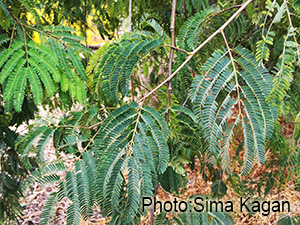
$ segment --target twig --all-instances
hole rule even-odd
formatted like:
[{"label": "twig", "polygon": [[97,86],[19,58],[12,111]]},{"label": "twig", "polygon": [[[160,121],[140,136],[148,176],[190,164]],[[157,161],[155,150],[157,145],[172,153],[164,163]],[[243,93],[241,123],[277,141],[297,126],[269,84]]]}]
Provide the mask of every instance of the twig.
[{"label": "twig", "polygon": [[187,15],[186,2],[186,1],[184,0],[183,3],[183,11],[184,15],[184,19],[186,22],[188,18]]},{"label": "twig", "polygon": [[[87,47],[87,2],[88,1],[84,0],[84,29],[85,43],[85,47]],[[87,57],[86,59],[88,65],[89,60],[89,56],[87,52]]]},{"label": "twig", "polygon": [[287,182],[287,184],[291,190],[295,192],[298,197],[300,197],[300,195],[292,186],[291,188],[291,184],[290,186]]},{"label": "twig", "polygon": [[169,47],[179,51],[181,51],[189,55],[191,54],[191,53],[183,49],[179,48],[178,47],[166,44],[162,46],[165,47]]},{"label": "twig", "polygon": [[285,215],[272,223],[271,224],[271,225],[275,224],[280,220],[286,217],[291,215],[297,208],[300,204],[300,202],[298,202],[298,203],[291,212]]},{"label": "twig", "polygon": [[[292,30],[293,28],[294,30],[294,27],[292,23],[292,20],[290,14],[289,9],[286,3],[286,10],[288,17],[289,22]],[[295,41],[298,57],[300,56],[298,45],[299,46],[295,35],[293,35],[294,43]]]},{"label": "twig", "polygon": [[243,10],[252,2],[252,0],[248,0],[226,21],[223,25],[208,38],[202,43],[193,51],[191,53],[183,63],[173,72],[171,76],[170,76],[166,79],[159,85],[155,88],[149,93],[137,102],[139,103],[143,101],[147,98],[153,93],[155,92],[163,86],[175,76],[191,59],[196,53],[212,39],[218,34],[222,32]]},{"label": "twig", "polygon": [[182,106],[184,107],[186,104],[189,98],[190,94],[190,90],[188,90],[188,94],[187,97],[184,102]]},{"label": "twig", "polygon": [[223,31],[221,31],[221,33],[225,42],[226,46],[227,47],[230,58],[234,72],[235,79],[237,92],[237,95],[239,107],[239,111],[238,118],[240,117],[242,113],[241,106],[240,90],[240,86],[238,82],[237,71],[234,63],[234,59],[231,52],[231,48],[230,48],[225,35]]},{"label": "twig", "polygon": [[97,123],[88,127],[87,129],[91,129],[101,124],[103,122],[101,121]]},{"label": "twig", "polygon": [[[169,78],[172,74],[172,64],[174,55],[175,39],[175,20],[176,4],[176,0],[173,0],[172,3],[171,23],[170,25],[171,39],[171,44],[172,48],[170,50],[169,60],[168,67],[168,76]],[[166,121],[167,125],[168,124],[170,111],[171,100],[172,86],[172,82],[170,78],[168,85],[168,90],[167,105]]]},{"label": "twig", "polygon": [[[153,93],[153,95],[158,102],[162,102],[161,101],[155,93]],[[150,92],[150,91],[147,87],[142,84],[137,84],[140,86]]]},{"label": "twig", "polygon": [[128,29],[130,33],[131,31],[131,24],[132,10],[132,0],[129,0],[129,20]]},{"label": "twig", "polygon": [[268,222],[267,221],[259,212],[258,214],[262,220],[265,220],[263,221],[267,224],[271,224]]},{"label": "twig", "polygon": [[[189,98],[190,94],[190,90],[188,90],[188,94],[182,106],[183,108],[185,106]],[[179,111],[177,115],[180,115],[182,113],[180,112]]]},{"label": "twig", "polygon": [[228,8],[218,11],[218,15],[219,14],[232,9],[241,7],[243,5],[234,5],[236,6],[232,6]]},{"label": "twig", "polygon": [[134,101],[134,84],[133,79],[134,75],[134,71],[133,70],[130,76],[131,80],[131,84],[132,96],[131,95],[132,98],[133,103]]},{"label": "twig", "polygon": [[[152,204],[150,210],[151,215],[150,220],[150,225],[154,225],[154,204]],[[153,195],[153,199],[156,197],[157,191],[160,184],[159,183],[158,181],[157,186]]]}]

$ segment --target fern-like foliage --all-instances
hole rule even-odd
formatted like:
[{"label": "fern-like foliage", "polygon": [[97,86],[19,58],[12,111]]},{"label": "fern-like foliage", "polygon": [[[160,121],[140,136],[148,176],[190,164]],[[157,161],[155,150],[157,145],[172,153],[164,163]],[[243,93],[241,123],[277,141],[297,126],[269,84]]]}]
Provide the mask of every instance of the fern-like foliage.
[{"label": "fern-like foliage", "polygon": [[[170,128],[170,137],[168,142],[170,151],[170,165],[174,171],[182,176],[186,175],[184,164],[189,164],[194,161],[196,155],[201,161],[206,145],[202,129],[198,125],[199,121],[191,110],[186,107],[175,106],[171,108],[172,113],[170,117],[170,124],[173,124]],[[169,177],[164,179],[173,179],[172,177],[168,176]]]},{"label": "fern-like foliage", "polygon": [[[55,54],[61,73],[60,87],[62,92],[66,92],[68,91],[71,98],[76,100],[79,102],[85,102],[86,98],[85,82],[87,82],[87,76],[83,65],[80,58],[73,48],[73,42],[75,49],[81,50],[82,46],[77,47],[77,45],[81,45],[76,42],[76,41],[72,41],[72,46],[66,46],[62,43],[54,40],[55,39],[48,39],[48,45],[52,52]],[[64,35],[69,32],[63,32],[64,33],[60,35]],[[68,39],[69,42],[73,39]]]},{"label": "fern-like foliage", "polygon": [[206,25],[210,17],[217,9],[213,7],[209,7],[201,12],[196,14],[188,19],[182,26],[179,31],[177,44],[182,48],[188,50],[193,50],[197,47],[200,40],[202,40],[201,37],[202,33],[204,29],[203,27]]},{"label": "fern-like foliage", "polygon": [[34,2],[26,0],[20,0],[21,3],[26,7],[27,11],[31,13],[32,14],[34,18],[37,23],[41,23],[42,22],[41,19],[41,15],[40,17],[37,11],[36,6],[35,7]]},{"label": "fern-like foliage", "polygon": [[159,37],[147,35],[140,33],[130,34],[124,36],[117,42],[108,43],[102,47],[91,57],[87,71],[89,75],[89,85],[92,90],[99,94],[102,93],[108,101],[114,102],[119,100],[119,96],[118,94],[120,91],[123,97],[128,94],[128,88],[131,72],[134,67],[141,58],[162,44],[163,40]]},{"label": "fern-like foliage", "polygon": [[[155,225],[168,225],[172,224],[183,225],[211,225],[209,224],[221,225],[225,224],[227,225],[231,225],[235,224],[233,219],[232,218],[228,213],[222,212],[220,208],[214,208],[207,212],[203,211],[204,212],[197,212],[193,210],[188,210],[193,208],[197,208],[198,207],[192,204],[195,200],[190,199],[189,204],[187,204],[187,208],[186,212],[182,213],[176,213],[172,211],[172,212],[175,216],[171,218],[167,218],[167,213],[165,212],[161,212],[155,219]],[[206,197],[202,197],[203,200]]]},{"label": "fern-like foliage", "polygon": [[[87,219],[93,212],[92,208],[96,201],[100,207],[102,215],[111,216],[115,224],[129,224],[133,221],[137,221],[141,214],[141,209],[142,197],[151,197],[156,186],[159,174],[163,174],[168,166],[169,158],[169,153],[167,142],[169,131],[166,123],[164,119],[160,114],[150,107],[139,107],[135,102],[121,107],[109,114],[100,127],[95,136],[95,156],[90,151],[84,152],[80,158],[76,161],[74,171],[70,170],[64,179],[60,184],[60,188],[57,193],[53,193],[45,205],[44,212],[42,216],[42,224],[47,224],[53,216],[54,205],[63,198],[66,197],[73,203],[67,208],[67,224],[79,224],[80,218]],[[40,183],[52,182],[56,182],[60,179],[54,174],[61,169],[66,169],[58,163],[53,163],[33,174]],[[83,118],[82,112],[76,114],[68,120],[68,125],[78,123],[78,117]],[[36,129],[36,133],[32,132],[32,136],[37,136],[47,131],[44,125]],[[20,141],[24,140],[24,149],[28,148],[28,143],[32,143],[33,138],[23,137]],[[40,141],[46,139],[41,136]],[[59,135],[65,136],[60,132]]]},{"label": "fern-like foliage", "polygon": [[[263,64],[263,60],[268,61],[270,56],[270,51],[268,46],[272,46],[273,45],[273,41],[275,34],[275,32],[271,30],[272,26],[280,21],[283,15],[286,11],[286,7],[287,1],[284,1],[280,7],[277,2],[278,1],[266,1],[266,10],[262,12],[266,15],[265,16],[263,23],[259,26],[263,26],[262,33],[262,39],[257,42],[256,53],[256,57],[257,61],[261,64]],[[267,23],[273,15],[274,12],[277,7],[278,10],[273,19],[272,19],[270,24]]]},{"label": "fern-like foliage", "polygon": [[22,207],[19,201],[22,196],[22,182],[26,175],[27,177],[27,171],[21,161],[17,151],[14,147],[15,141],[17,134],[8,127],[1,123],[0,126],[0,194],[0,224],[14,224],[14,221],[16,221],[22,217],[22,212],[21,214]]},{"label": "fern-like foliage", "polygon": [[[218,50],[212,56],[203,66],[204,75],[198,75],[194,80],[191,87],[191,99],[194,104],[194,109],[196,117],[200,119],[200,123],[205,131],[204,135],[209,144],[207,148],[208,152],[213,156],[222,159],[222,165],[229,172],[229,145],[234,131],[234,127],[240,122],[242,123],[245,143],[245,159],[242,171],[242,176],[249,173],[256,157],[260,163],[265,163],[265,153],[264,146],[265,140],[269,138],[272,133],[273,126],[273,122],[276,118],[276,108],[272,107],[266,100],[272,89],[272,81],[270,75],[267,70],[258,65],[253,54],[246,49],[238,47],[233,50],[234,59],[228,56],[228,51]],[[227,120],[233,116],[235,107],[238,107],[236,118],[233,123],[228,124]]]},{"label": "fern-like foliage", "polygon": [[[91,109],[80,111],[82,112],[74,112],[67,117],[62,117],[57,123],[50,126],[48,121],[42,120],[35,124],[35,126],[28,133],[18,137],[16,146],[19,150],[22,156],[24,162],[30,170],[31,165],[27,163],[28,156],[30,152],[34,152],[37,154],[37,158],[40,162],[44,162],[44,152],[49,141],[53,138],[53,145],[57,151],[65,151],[69,153],[74,153],[78,152],[77,143],[79,142],[84,143],[88,141],[92,133],[87,129],[91,122],[94,122],[94,118],[97,116],[98,108],[91,108]],[[37,144],[35,149],[33,145],[37,140]],[[81,126],[86,128],[86,129],[79,129]],[[54,121],[50,121],[50,123],[55,123]]]},{"label": "fern-like foliage", "polygon": [[[128,224],[133,221],[141,209],[142,197],[151,197],[157,182],[157,175],[162,173],[166,170],[169,159],[169,151],[166,142],[169,135],[167,124],[160,114],[150,107],[146,107],[140,108],[135,102],[121,107],[111,113],[103,122],[98,135],[95,140],[96,149],[95,152],[96,161],[99,166],[97,170],[96,191],[97,201],[101,209],[102,215],[111,216],[115,224]],[[125,201],[120,200],[126,196]],[[124,187],[126,187],[126,191],[124,193]]]},{"label": "fern-like foliage", "polygon": [[[8,104],[8,108],[12,104],[16,111],[21,111],[23,101],[28,92],[31,94],[36,105],[40,104],[46,95],[53,96],[58,90],[57,84],[60,83],[62,92],[69,91],[71,98],[81,102],[86,100],[85,82],[87,82],[87,78],[85,69],[77,52],[73,51],[80,45],[82,51],[83,47],[78,43],[77,36],[69,32],[70,29],[63,27],[51,29],[52,33],[62,31],[56,36],[50,34],[58,39],[66,40],[58,43],[52,38],[48,38],[49,44],[40,45],[32,41],[28,41],[24,35],[18,40],[13,40],[12,45],[0,52],[1,56],[0,63],[0,83],[4,88],[4,101]],[[0,39],[0,46],[10,40],[5,34],[1,34]],[[72,44],[76,46],[71,47],[68,41]],[[51,33],[45,28],[47,33]],[[66,46],[66,52],[64,48]]]},{"label": "fern-like foliage", "polygon": [[289,28],[288,32],[284,39],[283,48],[282,54],[280,55],[279,60],[274,69],[275,69],[275,77],[273,80],[273,88],[271,92],[271,97],[275,99],[278,103],[282,102],[282,101],[286,94],[286,92],[290,87],[290,83],[293,81],[294,63],[296,60],[300,60],[296,58],[300,56],[296,54],[296,53],[298,49],[296,48],[298,48],[292,38],[295,36],[295,28]]},{"label": "fern-like foliage", "polygon": [[[72,203],[67,209],[67,225],[78,225],[81,218],[85,220],[93,214],[94,198],[94,187],[96,167],[93,155],[90,151],[82,153],[82,158],[76,161],[74,171],[68,171],[66,175],[63,179],[59,184],[59,191],[52,193],[45,203],[41,217],[40,224],[51,224],[50,221],[54,218],[55,212],[55,205],[65,197],[69,199]],[[56,163],[53,163],[46,165],[46,169],[44,168],[38,171],[39,172],[33,176],[38,178],[37,174],[42,176],[36,180],[40,181],[41,179],[46,177],[46,173],[50,173],[54,176],[59,171],[65,170],[64,166]]]}]

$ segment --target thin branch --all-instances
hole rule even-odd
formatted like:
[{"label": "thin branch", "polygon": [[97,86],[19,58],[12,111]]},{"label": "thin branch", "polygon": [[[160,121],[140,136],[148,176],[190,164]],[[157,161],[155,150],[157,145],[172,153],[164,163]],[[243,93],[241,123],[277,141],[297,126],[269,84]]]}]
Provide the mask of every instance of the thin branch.
[{"label": "thin branch", "polygon": [[[176,0],[173,0],[172,3],[171,23],[170,25],[171,39],[171,44],[172,48],[170,50],[169,60],[168,67],[168,76],[169,78],[172,74],[172,66],[174,54],[174,48],[176,44],[175,41],[175,20],[176,4]],[[166,121],[167,125],[168,124],[170,111],[171,100],[172,86],[172,82],[170,78],[168,85],[168,90],[167,105]]]},{"label": "thin branch", "polygon": [[232,9],[241,7],[243,5],[234,5],[236,6],[232,6],[228,8],[218,11],[218,15],[219,14]]},{"label": "thin branch", "polygon": [[178,47],[166,44],[162,46],[165,47],[169,47],[179,51],[181,51],[189,55],[191,54],[191,53],[183,49],[179,48]]},{"label": "thin branch", "polygon": [[[140,86],[150,92],[150,91],[147,87],[142,84],[138,84],[136,85]],[[155,93],[153,93],[153,95],[158,102],[162,102],[161,101]]]},{"label": "thin branch", "polygon": [[265,220],[263,221],[267,224],[271,224],[269,223],[268,223],[266,219],[259,213],[258,214],[262,220]]},{"label": "thin branch", "polygon": [[[154,225],[154,204],[152,204],[150,210],[151,215],[150,220],[150,225]],[[153,195],[153,199],[156,198],[157,191],[160,184],[159,183],[158,181],[157,186]]]},{"label": "thin branch", "polygon": [[[87,2],[88,1],[84,0],[84,29],[85,43],[85,47],[87,47]],[[89,59],[89,56],[87,53],[87,57],[86,59],[88,64]]]},{"label": "thin branch", "polygon": [[238,101],[237,99],[239,106],[239,111],[238,118],[240,117],[242,113],[241,109],[241,105],[240,90],[240,86],[238,82],[237,72],[236,67],[234,63],[234,59],[231,52],[231,48],[230,48],[227,40],[225,35],[223,31],[221,33],[223,37],[225,43],[228,50],[228,51],[232,65],[234,72],[235,79],[237,91],[237,95]]},{"label": "thin branch", "polygon": [[132,10],[132,0],[129,0],[129,22],[128,29],[130,33],[131,31],[131,24]]},{"label": "thin branch", "polygon": [[188,18],[187,13],[186,4],[186,0],[184,0],[183,3],[183,11],[184,15],[184,19],[186,22]]},{"label": "thin branch", "polygon": [[103,122],[101,121],[97,123],[88,127],[87,129],[91,129],[101,124]]},{"label": "thin branch", "polygon": [[175,76],[191,59],[196,53],[212,39],[218,34],[222,32],[243,10],[252,2],[252,0],[248,0],[226,21],[223,25],[208,38],[196,48],[178,68],[173,72],[171,76],[170,76],[148,94],[138,101],[138,103],[142,102],[152,94],[162,87],[163,86]]},{"label": "thin branch", "polygon": [[[292,30],[293,28],[294,30],[294,28],[290,14],[289,9],[286,3],[286,10],[288,17],[289,22]],[[293,35],[294,43],[295,41],[298,57],[300,56],[298,45],[299,46],[295,35]]]},{"label": "thin branch", "polygon": [[131,84],[132,96],[132,100],[134,103],[134,84],[133,80],[134,76],[134,72],[133,70],[130,76],[131,80]]},{"label": "thin branch", "polygon": [[285,215],[281,217],[277,220],[272,223],[271,224],[271,225],[275,224],[282,219],[286,217],[291,215],[298,207],[300,204],[300,202],[298,202],[298,203],[294,208],[292,211]]},{"label": "thin branch", "polygon": [[182,106],[184,107],[186,104],[189,98],[190,94],[190,90],[188,90],[188,94],[187,97],[184,102]]}]

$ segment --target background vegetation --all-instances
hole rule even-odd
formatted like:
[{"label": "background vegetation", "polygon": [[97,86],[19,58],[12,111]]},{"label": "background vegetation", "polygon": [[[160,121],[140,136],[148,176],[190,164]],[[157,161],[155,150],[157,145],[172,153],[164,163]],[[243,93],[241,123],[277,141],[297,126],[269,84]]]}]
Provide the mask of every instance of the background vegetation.
[{"label": "background vegetation", "polygon": [[[187,173],[187,167],[194,169],[196,157],[198,173],[204,181],[212,183],[210,193],[206,193],[207,199],[221,199],[230,189],[240,196],[251,196],[262,201],[273,190],[279,190],[292,183],[297,192],[299,181],[297,172],[300,168],[300,156],[298,148],[300,115],[299,56],[299,26],[300,6],[298,1],[205,1],[182,0],[164,1],[130,1],[130,11],[128,1],[99,1],[95,0],[71,1],[30,1],[0,0],[0,182],[0,223],[7,224],[22,220],[22,207],[19,202],[25,191],[35,182],[42,184],[59,183],[59,191],[51,193],[43,209],[40,224],[50,224],[55,216],[55,206],[66,197],[71,203],[67,210],[67,224],[76,224],[91,217],[95,208],[100,208],[102,215],[108,218],[111,224],[139,224],[148,213],[142,210],[142,197],[155,197],[159,189],[178,196],[186,189],[191,180]],[[150,224],[234,224],[235,215],[217,212],[162,213],[157,216],[149,206]],[[64,114],[57,120],[49,114],[45,119],[38,114],[38,107],[48,107],[50,111],[60,108]],[[106,42],[102,47],[88,44],[88,33],[92,30],[99,33]],[[45,148],[51,139],[58,159],[50,162],[44,158]],[[299,216],[278,217],[273,223],[299,224]],[[254,180],[248,175],[256,164],[264,164],[266,169]],[[62,153],[77,159],[71,167],[60,157]],[[281,131],[290,123],[292,127],[291,136],[287,136]],[[21,134],[16,129],[24,124],[28,127],[29,133]],[[132,28],[127,32],[127,18]]]}]

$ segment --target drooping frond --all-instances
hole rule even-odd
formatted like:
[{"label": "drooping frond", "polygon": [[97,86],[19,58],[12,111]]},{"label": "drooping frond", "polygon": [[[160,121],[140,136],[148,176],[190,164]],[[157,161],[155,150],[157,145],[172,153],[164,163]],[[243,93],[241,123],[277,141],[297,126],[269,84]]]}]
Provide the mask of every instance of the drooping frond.
[{"label": "drooping frond", "polygon": [[55,193],[51,193],[49,198],[47,200],[43,208],[42,214],[41,215],[41,219],[39,224],[42,225],[46,225],[51,224],[51,220],[53,221],[54,219],[56,210],[55,209],[55,205],[57,201],[57,192],[53,192]]},{"label": "drooping frond", "polygon": [[[238,16],[224,29],[224,33],[228,40],[230,40],[233,42],[242,36],[242,35],[245,31],[248,25],[249,25],[248,22],[243,14],[239,14],[239,16]],[[227,20],[223,21],[226,22],[226,21]]]},{"label": "drooping frond", "polygon": [[[20,153],[21,153],[24,161],[27,158],[30,151],[30,149],[34,149],[33,145],[37,140],[37,144],[35,150],[37,154],[37,158],[40,162],[44,163],[44,152],[49,141],[53,138],[53,145],[57,151],[62,151],[68,149],[72,149],[72,151],[78,151],[77,146],[78,141],[82,143],[88,141],[91,134],[83,130],[78,130],[80,126],[84,127],[89,126],[90,123],[94,121],[93,119],[96,117],[98,110],[97,108],[92,108],[86,111],[76,112],[72,112],[68,118],[61,118],[57,125],[47,126],[47,122],[42,121],[38,123],[31,129],[29,133],[23,135],[18,137],[16,146],[20,149]],[[74,150],[74,145],[76,146]]]},{"label": "drooping frond", "polygon": [[146,12],[146,14],[142,16],[139,23],[141,31],[142,30],[148,30],[149,28],[153,30],[156,34],[162,37],[165,35],[164,31],[160,24],[153,18],[148,14]]},{"label": "drooping frond", "polygon": [[[59,185],[60,188],[58,192],[52,193],[48,199],[44,207],[43,212],[41,216],[41,224],[48,224],[53,216],[53,211],[55,212],[56,205],[58,201],[61,201],[65,196],[70,200],[72,204],[67,208],[67,224],[73,225],[75,224],[79,224],[81,218],[85,220],[93,215],[93,207],[95,202],[94,193],[95,186],[94,186],[96,167],[93,154],[89,151],[83,153],[82,158],[76,161],[74,171],[69,171],[64,178],[62,178],[57,181],[62,180]],[[34,172],[33,177],[35,181],[40,182],[43,178],[50,177],[50,175],[54,176],[58,172],[67,170],[64,163],[51,163]]]},{"label": "drooping frond", "polygon": [[22,42],[15,42],[11,47],[5,50],[1,56],[0,65],[2,68],[0,75],[0,83],[4,85],[4,97],[7,102],[13,99],[14,106],[17,111],[21,111],[21,107],[24,99],[25,91],[25,87],[29,81],[35,103],[37,106],[43,100],[42,84],[50,96],[54,94],[54,87],[53,78],[57,83],[60,79],[60,75],[56,63],[51,55],[46,52],[50,50],[43,47],[39,48],[39,46],[32,42],[28,42],[26,53],[23,49],[24,46]]},{"label": "drooping frond", "polygon": [[41,18],[38,13],[35,6],[32,1],[24,0],[20,0],[20,1],[33,16],[36,22],[38,23],[42,23]]},{"label": "drooping frond", "polygon": [[[191,99],[194,104],[194,111],[202,126],[205,131],[204,134],[209,144],[207,149],[211,155],[217,158],[222,157],[224,168],[229,169],[229,143],[233,133],[234,126],[242,119],[245,124],[244,129],[247,140],[245,152],[245,161],[242,173],[244,175],[250,172],[254,161],[253,155],[262,164],[265,160],[265,155],[264,144],[266,139],[271,137],[273,126],[273,122],[276,117],[276,109],[266,102],[272,88],[272,81],[269,73],[256,62],[254,55],[242,47],[238,47],[231,51],[235,53],[234,59],[229,58],[228,51],[218,50],[209,58],[202,68],[204,75],[197,75],[191,87]],[[232,124],[227,124],[227,120],[232,118],[235,114],[236,118]],[[253,141],[250,140],[250,135]]]},{"label": "drooping frond", "polygon": [[69,91],[71,98],[75,99],[80,102],[84,102],[86,99],[86,94],[85,85],[83,81],[87,82],[87,77],[83,66],[80,58],[71,47],[67,47],[67,53],[64,49],[64,46],[60,43],[59,43],[52,39],[49,39],[48,43],[50,48],[56,55],[62,72],[61,81],[60,85],[63,92]]},{"label": "drooping frond", "polygon": [[[173,212],[175,216],[172,218],[167,218],[167,213],[165,212],[161,212],[155,219],[155,225],[173,224],[182,225],[208,225],[212,224],[217,225],[222,225],[226,224],[231,225],[235,224],[234,221],[230,215],[222,210],[219,206],[217,209],[215,205],[209,211],[202,210],[204,211],[198,212],[190,210],[186,210],[185,212],[176,213],[172,211]],[[202,196],[197,196],[193,199],[190,199],[188,204],[187,205],[187,209],[190,209],[194,207],[198,209],[198,208],[194,206],[196,202],[198,203],[203,200],[202,199],[206,198],[207,200],[207,195],[206,197]],[[214,201],[213,199],[209,199],[210,201]]]},{"label": "drooping frond", "polygon": [[24,166],[20,159],[19,155],[15,148],[15,141],[17,137],[17,133],[16,133],[3,123],[0,123],[0,187],[1,192],[0,199],[0,224],[15,224],[15,220],[16,221],[22,218],[22,207],[19,201],[22,196],[23,191],[22,187],[22,183],[23,179],[27,176],[27,171]]},{"label": "drooping frond", "polygon": [[9,36],[4,33],[2,34],[0,34],[0,45],[1,45],[9,41],[11,39],[8,37]]},{"label": "drooping frond", "polygon": [[[11,45],[7,49],[1,50],[0,67],[0,84],[3,85],[4,101],[9,105],[13,105],[17,112],[21,111],[22,106],[25,96],[32,94],[35,105],[41,104],[45,93],[49,96],[53,96],[58,90],[58,83],[60,83],[62,91],[69,91],[71,98],[83,103],[86,99],[85,82],[87,82],[87,76],[79,54],[75,47],[67,46],[67,52],[64,48],[61,43],[68,43],[66,42],[60,42],[58,45],[53,38],[48,39],[50,46],[38,44],[32,41],[25,40],[25,37],[21,35],[19,40],[13,40]],[[10,40],[5,33],[0,35],[0,45]],[[70,29],[61,27],[59,30],[67,30],[64,32],[71,34]],[[31,3],[26,3],[26,7],[30,7]],[[25,90],[29,86],[29,93]],[[79,40],[68,39],[74,42]]]},{"label": "drooping frond", "polygon": [[[286,7],[287,1],[284,1],[280,7],[277,2],[278,1],[266,1],[266,10],[262,12],[265,16],[263,23],[259,26],[263,26],[262,33],[262,39],[257,42],[256,51],[256,59],[259,63],[259,64],[263,65],[263,61],[269,61],[270,51],[268,46],[272,46],[273,45],[273,41],[275,34],[275,32],[271,30],[272,26],[280,21],[282,17],[286,10]],[[277,12],[272,20],[270,24],[267,23],[273,15],[274,11],[277,7]]]},{"label": "drooping frond", "polygon": [[[170,161],[169,166],[173,168],[176,173],[182,176],[186,176],[186,171],[184,165],[194,161],[196,155],[200,160],[202,157],[201,153],[204,153],[206,144],[203,137],[203,133],[202,129],[198,125],[199,121],[191,110],[186,107],[175,106],[171,108],[170,122],[171,126],[169,147],[170,149]],[[170,176],[165,177],[167,183],[167,179],[174,179]],[[174,178],[178,179],[175,174]],[[170,180],[169,182],[174,182]]]},{"label": "drooping frond", "polygon": [[21,150],[22,157],[24,158],[28,157],[28,155],[29,151],[33,144],[35,140],[37,140],[44,132],[48,130],[47,126],[42,126],[38,127],[33,129],[35,130],[33,130],[26,135],[23,136],[19,136],[17,141],[16,148],[17,146]]},{"label": "drooping frond", "polygon": [[128,89],[131,71],[142,57],[162,44],[162,39],[151,36],[144,36],[140,34],[133,34],[129,35],[125,35],[120,41],[109,43],[100,48],[92,57],[89,65],[87,69],[90,79],[89,87],[98,93],[102,92],[109,101],[118,101],[119,97],[117,93],[121,92],[122,96],[126,96],[128,93]]},{"label": "drooping frond", "polygon": [[293,80],[294,64],[295,61],[297,60],[295,56],[296,56],[296,50],[298,53],[298,48],[292,38],[295,36],[295,28],[289,28],[288,32],[284,39],[283,48],[282,54],[280,55],[279,60],[275,67],[275,77],[273,81],[273,88],[271,92],[271,98],[273,98],[279,103],[281,102],[286,94],[286,91],[289,89],[291,81]]},{"label": "drooping frond", "polygon": [[203,32],[203,27],[205,24],[207,20],[212,13],[216,12],[216,8],[210,7],[201,12],[196,14],[188,19],[182,26],[179,32],[177,44],[180,47],[187,50],[194,50],[198,45],[198,44],[200,37],[201,32]]},{"label": "drooping frond", "polygon": [[[157,174],[164,172],[168,165],[169,155],[168,147],[166,143],[169,133],[167,125],[162,116],[150,107],[141,108],[135,103],[131,103],[123,106],[114,111],[103,121],[99,132],[95,140],[96,149],[95,156],[99,165],[96,182],[97,192],[97,197],[102,213],[106,215],[115,216],[115,220],[120,222],[129,223],[134,219],[140,209],[142,197],[151,196],[157,180]],[[122,206],[120,200],[124,194],[122,189],[126,184],[126,203]],[[128,183],[124,184],[125,171],[128,171]]]},{"label": "drooping frond", "polygon": [[31,177],[30,175],[24,184],[26,186],[32,185],[33,183],[37,182],[42,185],[46,185],[59,182],[60,180],[60,176],[58,175],[57,174],[61,172],[65,172],[67,168],[66,167],[62,161],[57,161],[59,162],[53,162],[46,164],[38,169],[32,172]]}]

